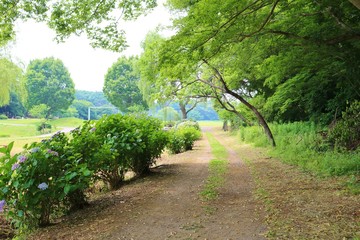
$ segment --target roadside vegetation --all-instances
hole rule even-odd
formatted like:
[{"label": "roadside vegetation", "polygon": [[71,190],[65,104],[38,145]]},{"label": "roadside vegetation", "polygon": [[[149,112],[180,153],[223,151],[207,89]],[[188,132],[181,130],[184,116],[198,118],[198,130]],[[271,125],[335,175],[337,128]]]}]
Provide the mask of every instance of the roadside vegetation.
[{"label": "roadside vegetation", "polygon": [[[298,166],[304,170],[309,171],[320,176],[347,176],[346,184],[351,192],[355,194],[360,194],[360,151],[359,147],[360,131],[360,125],[359,116],[360,104],[357,102],[349,107],[343,114],[343,118],[329,127],[324,127],[318,124],[311,122],[298,122],[278,124],[269,124],[276,137],[277,144],[277,148],[268,148],[268,152],[269,156],[279,159],[289,164]],[[259,127],[255,126],[240,128],[237,133],[240,140],[244,142],[252,143],[256,146],[261,147],[268,147],[267,140]]]}]

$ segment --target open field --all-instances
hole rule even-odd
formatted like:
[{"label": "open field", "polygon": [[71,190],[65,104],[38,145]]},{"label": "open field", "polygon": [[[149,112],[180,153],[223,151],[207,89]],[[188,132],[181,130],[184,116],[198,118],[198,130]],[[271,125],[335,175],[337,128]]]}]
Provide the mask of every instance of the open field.
[{"label": "open field", "polygon": [[[14,153],[21,151],[23,146],[27,143],[30,143],[40,141],[49,135],[43,135],[37,130],[37,126],[41,124],[45,120],[41,119],[8,119],[6,120],[0,120],[0,145],[7,145],[11,142],[15,142],[13,150]],[[82,124],[83,120],[75,118],[63,118],[59,119],[51,120],[47,121],[52,125],[52,132],[58,131],[64,128],[70,128],[79,126]]]}]

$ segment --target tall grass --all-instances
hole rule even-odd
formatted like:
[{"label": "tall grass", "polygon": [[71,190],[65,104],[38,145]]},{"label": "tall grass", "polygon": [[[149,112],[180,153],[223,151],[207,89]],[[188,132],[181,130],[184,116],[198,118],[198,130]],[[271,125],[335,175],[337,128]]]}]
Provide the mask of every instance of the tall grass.
[{"label": "tall grass", "polygon": [[242,128],[239,130],[238,135],[241,141],[252,143],[256,146],[269,148],[269,155],[280,159],[285,162],[299,166],[304,169],[311,171],[320,175],[343,175],[360,174],[360,151],[354,152],[339,152],[331,150],[323,151],[321,138],[318,133],[324,129],[310,122],[294,122],[296,123],[278,124],[269,124],[275,138],[277,144],[276,148],[270,148],[268,141],[262,129],[257,126]]}]

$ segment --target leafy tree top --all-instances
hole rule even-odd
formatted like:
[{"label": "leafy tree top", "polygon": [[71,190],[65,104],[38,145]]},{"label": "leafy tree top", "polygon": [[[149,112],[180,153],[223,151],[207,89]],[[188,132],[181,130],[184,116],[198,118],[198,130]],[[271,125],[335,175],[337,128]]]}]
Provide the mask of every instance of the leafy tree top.
[{"label": "leafy tree top", "polygon": [[48,105],[49,109],[47,116],[55,113],[60,110],[66,110],[71,104],[75,97],[74,98],[75,91],[73,82],[68,71],[60,59],[46,58],[41,60],[40,59],[31,61],[27,69],[25,77],[26,77],[26,85],[28,92],[28,103],[27,101],[28,108],[42,104]]},{"label": "leafy tree top", "polygon": [[100,47],[116,51],[121,51],[126,45],[124,31],[118,28],[118,24],[121,19],[126,20],[135,19],[140,15],[155,7],[156,5],[156,0],[84,0],[80,1],[56,0],[52,1],[38,0],[21,0],[17,1],[2,1],[0,8],[0,46],[13,39],[15,35],[14,25],[17,20],[23,20],[32,19],[42,22],[46,22],[50,27],[56,31],[58,41],[62,41],[73,34],[78,35],[84,33],[91,41],[92,47]]},{"label": "leafy tree top", "polygon": [[115,106],[119,108],[119,110],[125,113],[131,111],[135,110],[134,106],[140,106],[143,110],[147,108],[147,105],[143,99],[142,95],[138,86],[138,83],[140,79],[140,75],[136,69],[136,65],[138,60],[136,57],[121,57],[108,70],[105,79],[103,91],[107,99]]}]

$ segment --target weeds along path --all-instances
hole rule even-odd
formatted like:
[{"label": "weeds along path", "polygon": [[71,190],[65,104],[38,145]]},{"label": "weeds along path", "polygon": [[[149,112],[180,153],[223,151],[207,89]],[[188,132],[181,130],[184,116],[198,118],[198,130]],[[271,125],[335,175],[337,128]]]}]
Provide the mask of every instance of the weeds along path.
[{"label": "weeds along path", "polygon": [[[229,153],[229,167],[226,173],[224,184],[218,189],[219,195],[217,199],[211,200],[204,200],[200,194],[206,184],[209,173],[209,161],[213,158],[208,140],[204,134],[203,139],[197,142],[193,150],[182,154],[165,156],[161,159],[151,175],[123,186],[120,190],[104,194],[91,200],[91,206],[83,210],[73,213],[65,218],[59,223],[47,228],[41,229],[32,235],[29,239],[129,239],[140,240],[175,239],[207,239],[211,240],[226,239],[240,240],[263,239],[264,225],[261,217],[262,213],[254,199],[251,193],[253,185],[249,172],[234,151]],[[206,132],[212,129],[205,129]]]}]

